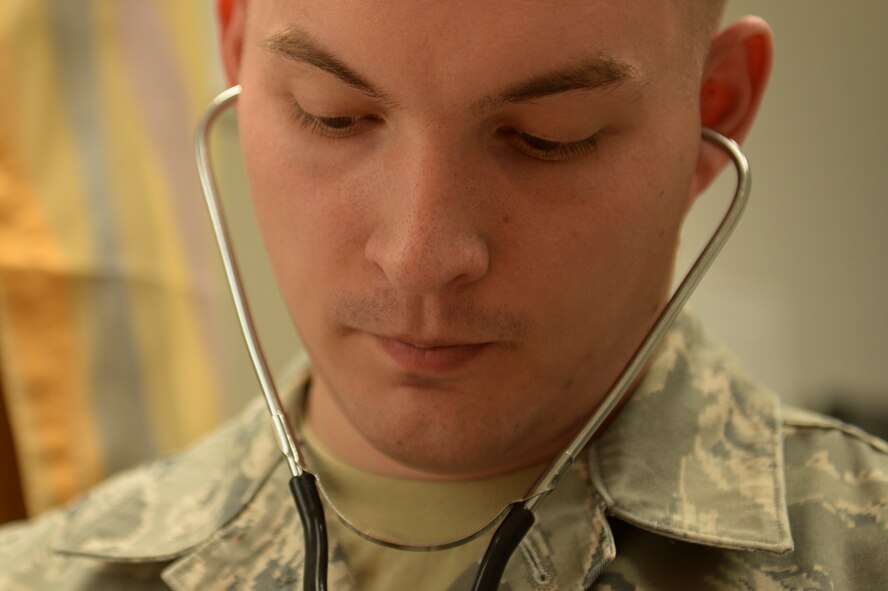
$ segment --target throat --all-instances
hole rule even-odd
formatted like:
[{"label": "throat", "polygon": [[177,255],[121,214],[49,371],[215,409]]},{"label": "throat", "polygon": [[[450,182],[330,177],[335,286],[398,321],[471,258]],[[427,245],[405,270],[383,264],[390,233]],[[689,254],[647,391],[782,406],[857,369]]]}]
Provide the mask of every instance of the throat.
[{"label": "throat", "polygon": [[480,480],[436,482],[425,480],[398,478],[371,473],[349,465],[324,446],[308,424],[303,424],[302,435],[310,455],[312,471],[317,473],[324,491],[336,509],[352,524],[374,536],[404,544],[417,545],[432,545],[464,537],[480,529],[497,517],[508,504],[521,498],[546,466],[541,464],[498,477]]}]

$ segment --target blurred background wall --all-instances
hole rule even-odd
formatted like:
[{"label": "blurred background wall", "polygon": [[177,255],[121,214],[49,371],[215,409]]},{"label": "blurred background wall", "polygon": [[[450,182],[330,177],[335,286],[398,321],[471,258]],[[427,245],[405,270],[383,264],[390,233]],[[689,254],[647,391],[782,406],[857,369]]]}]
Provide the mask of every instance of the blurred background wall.
[{"label": "blurred background wall", "polygon": [[[51,508],[121,467],[185,446],[257,395],[255,380],[239,337],[210,236],[191,160],[191,133],[201,109],[224,84],[217,61],[212,0],[4,0],[0,5],[0,208],[0,483],[0,520]],[[888,155],[888,45],[880,41],[880,28],[888,19],[888,2],[861,0],[842,11],[824,0],[733,2],[726,21],[746,13],[763,15],[775,28],[777,56],[770,89],[746,146],[756,178],[747,217],[690,304],[761,379],[794,404],[840,414],[880,431],[888,414],[888,372],[883,335],[888,334],[886,259],[888,252],[888,168],[882,162]],[[282,374],[298,342],[275,288],[251,213],[238,154],[235,118],[227,115],[215,133],[220,182],[255,313],[274,369]],[[706,238],[732,191],[733,178],[727,173],[700,201],[687,225],[681,261],[686,264]]]},{"label": "blurred background wall", "polygon": [[[726,22],[746,14],[762,15],[775,30],[776,57],[770,87],[746,146],[755,178],[749,208],[733,239],[690,303],[714,331],[736,350],[756,375],[792,403],[842,415],[886,436],[888,416],[888,345],[888,230],[888,45],[884,38],[884,25],[888,20],[888,3],[881,0],[859,0],[841,7],[825,0],[747,0],[730,2]],[[711,225],[710,211],[696,212],[687,229],[688,244],[699,240]],[[703,211],[732,189],[733,177],[728,174],[699,202]]]},{"label": "blurred background wall", "polygon": [[170,0],[4,0],[0,5],[0,376],[0,477],[0,519],[36,513],[65,501],[107,475],[145,459],[182,448],[239,408],[249,391],[249,377],[231,360],[243,357],[229,329],[232,324],[190,156],[195,119],[222,84],[217,66],[213,3]]}]

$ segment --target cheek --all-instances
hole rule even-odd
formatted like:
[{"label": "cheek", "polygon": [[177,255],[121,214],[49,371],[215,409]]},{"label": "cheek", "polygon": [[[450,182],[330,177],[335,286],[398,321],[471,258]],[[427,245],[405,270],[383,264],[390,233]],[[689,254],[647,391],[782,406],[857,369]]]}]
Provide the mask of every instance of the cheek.
[{"label": "cheek", "polygon": [[[354,275],[357,262],[354,252],[361,248],[367,234],[367,213],[361,209],[362,199],[344,198],[360,189],[343,174],[334,175],[307,152],[298,139],[282,130],[281,122],[274,119],[249,116],[241,120],[242,144],[252,200],[265,245],[287,307],[301,330],[305,327],[302,316],[317,316],[331,293],[344,288],[346,279]],[[258,109],[244,109],[245,113],[263,112]]]},{"label": "cheek", "polygon": [[535,230],[531,221],[519,240],[503,251],[522,248],[530,267],[514,278],[523,282],[533,294],[527,301],[547,302],[550,326],[559,328],[562,342],[611,334],[625,326],[648,324],[653,313],[666,298],[680,224],[687,199],[689,180],[688,166],[664,166],[646,146],[603,163],[579,183],[564,191],[557,216],[543,207],[529,215],[529,220],[547,220],[546,227]]}]

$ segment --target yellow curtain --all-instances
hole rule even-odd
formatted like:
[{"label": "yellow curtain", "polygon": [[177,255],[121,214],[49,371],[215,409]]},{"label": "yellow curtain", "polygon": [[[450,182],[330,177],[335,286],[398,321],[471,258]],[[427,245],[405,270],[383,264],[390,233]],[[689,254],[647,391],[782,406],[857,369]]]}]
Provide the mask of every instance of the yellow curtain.
[{"label": "yellow curtain", "polygon": [[191,134],[200,111],[222,85],[216,55],[211,0],[2,0],[0,8],[0,232],[0,368],[27,507],[31,515],[70,498],[113,471],[179,447],[206,432],[239,403],[220,387],[225,354],[219,319],[226,305],[191,158]]}]

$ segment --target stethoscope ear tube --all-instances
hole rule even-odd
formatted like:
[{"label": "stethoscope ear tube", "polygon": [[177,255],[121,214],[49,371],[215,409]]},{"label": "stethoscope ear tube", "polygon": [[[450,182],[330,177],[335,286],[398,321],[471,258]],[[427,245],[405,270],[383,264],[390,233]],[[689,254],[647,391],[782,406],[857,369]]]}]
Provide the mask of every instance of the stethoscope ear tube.
[{"label": "stethoscope ear tube", "polygon": [[[750,191],[751,177],[746,157],[735,142],[710,129],[702,129],[703,137],[721,147],[732,159],[738,174],[735,196],[722,221],[620,376],[593,415],[564,451],[551,463],[521,502],[512,504],[493,536],[479,568],[472,591],[494,591],[499,585],[508,561],[534,523],[534,508],[550,493],[584,447],[617,407],[621,399],[683,307],[686,301],[727,240],[743,212]],[[196,158],[201,184],[245,341],[260,383],[265,401],[272,418],[278,446],[286,459],[292,477],[289,485],[303,525],[304,537],[304,591],[327,591],[328,544],[325,517],[315,477],[302,466],[302,454],[279,397],[257,336],[243,290],[216,189],[209,154],[209,130],[219,114],[237,99],[241,87],[235,86],[218,95],[199,122],[195,139]],[[474,538],[485,530],[459,541],[464,542]]]},{"label": "stethoscope ear tube", "polygon": [[521,503],[514,503],[495,532],[482,559],[475,581],[472,587],[472,591],[493,591],[499,587],[506,566],[515,550],[535,522],[534,513]]},{"label": "stethoscope ear tube", "polygon": [[327,591],[327,571],[328,549],[326,525],[323,506],[318,491],[315,476],[307,471],[301,475],[292,477],[289,483],[301,520],[304,536],[304,549],[303,586],[304,591]]},{"label": "stethoscope ear tube", "polygon": [[195,155],[199,176],[212,226],[228,281],[243,336],[261,387],[262,393],[272,419],[278,447],[286,459],[291,476],[290,488],[300,516],[304,533],[304,564],[303,575],[305,591],[327,591],[327,536],[324,512],[314,475],[304,470],[299,448],[276,388],[254,326],[251,312],[247,304],[235,256],[230,241],[212,169],[209,146],[209,131],[224,109],[234,104],[240,93],[240,86],[234,86],[219,94],[199,121],[195,135]]}]

